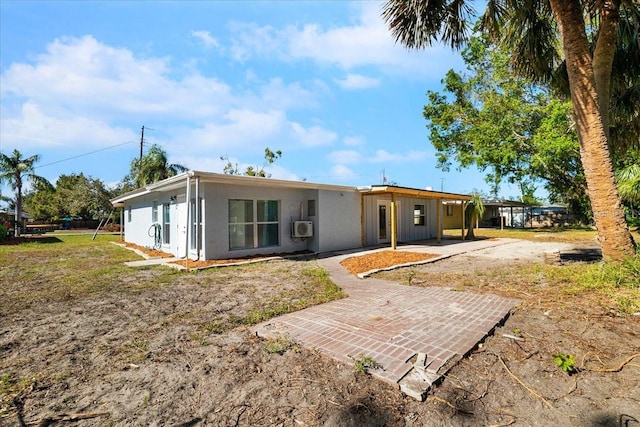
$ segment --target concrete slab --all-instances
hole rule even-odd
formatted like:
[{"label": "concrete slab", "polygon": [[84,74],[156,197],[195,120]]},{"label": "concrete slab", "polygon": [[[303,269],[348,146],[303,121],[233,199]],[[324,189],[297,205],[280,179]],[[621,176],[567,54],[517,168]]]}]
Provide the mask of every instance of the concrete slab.
[{"label": "concrete slab", "polygon": [[[377,279],[360,279],[346,272],[338,262],[354,253],[320,258],[318,263],[328,271],[331,278],[349,294],[347,298],[288,314],[257,325],[254,329],[259,336],[271,337],[284,333],[309,348],[316,349],[344,363],[353,364],[353,359],[361,355],[373,358],[383,368],[370,371],[372,375],[398,386],[405,393],[419,400],[423,399],[429,387],[491,332],[493,328],[507,317],[511,309],[519,304],[519,300],[454,291],[439,287],[417,288]],[[510,243],[509,239],[497,239],[490,241],[476,241],[458,245],[442,245],[447,256],[488,248],[492,245]],[[432,253],[439,248],[420,245],[409,249],[413,251],[422,250]]]}]

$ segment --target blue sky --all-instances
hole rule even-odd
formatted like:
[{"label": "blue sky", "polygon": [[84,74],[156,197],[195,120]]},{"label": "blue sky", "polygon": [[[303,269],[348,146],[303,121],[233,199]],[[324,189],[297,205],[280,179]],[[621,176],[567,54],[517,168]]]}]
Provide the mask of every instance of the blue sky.
[{"label": "blue sky", "polygon": [[[162,1],[28,1],[0,0],[0,150],[6,154],[17,148],[24,155],[41,154],[36,172],[54,182],[60,174],[85,173],[112,185],[128,173],[130,161],[139,154],[140,127],[145,126],[145,150],[154,142],[167,151],[171,163],[180,163],[192,169],[222,173],[224,155],[242,169],[248,165],[262,165],[265,146],[283,152],[283,157],[266,170],[275,178],[358,186],[382,183],[383,170],[388,180],[403,186],[467,193],[475,189],[489,192],[482,175],[474,170],[443,172],[435,168],[435,158],[422,112],[427,90],[440,90],[443,76],[449,68],[462,69],[460,55],[440,45],[422,51],[408,51],[395,43],[380,16],[382,2],[314,1]],[[517,197],[517,189],[504,186],[501,195]]]}]

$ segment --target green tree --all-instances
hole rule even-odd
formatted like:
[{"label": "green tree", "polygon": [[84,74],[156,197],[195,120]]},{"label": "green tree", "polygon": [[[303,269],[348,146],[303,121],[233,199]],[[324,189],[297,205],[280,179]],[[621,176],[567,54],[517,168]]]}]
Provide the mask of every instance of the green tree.
[{"label": "green tree", "polygon": [[620,194],[623,200],[633,207],[640,207],[640,161],[636,160],[636,162],[628,165],[619,171],[617,175],[617,181]]},{"label": "green tree", "polygon": [[103,218],[111,211],[112,207],[109,200],[111,196],[109,191],[101,180],[81,174],[61,175],[56,182],[56,198],[60,208],[64,209],[65,216],[76,217],[80,217],[84,219],[94,219]]},{"label": "green tree", "polygon": [[187,171],[189,169],[181,164],[170,164],[166,153],[158,144],[153,144],[145,155],[140,159],[135,159],[131,162],[129,175],[123,180],[123,190],[126,191],[153,183]]},{"label": "green tree", "polygon": [[[8,183],[15,192],[15,218],[16,224],[21,223],[22,215],[22,196],[23,186],[26,181],[46,186],[52,185],[44,178],[34,173],[34,164],[40,159],[40,155],[33,155],[27,158],[23,158],[21,153],[15,148],[10,156],[0,152],[0,183]],[[15,226],[15,237],[20,237],[20,227]]]},{"label": "green tree", "polygon": [[32,190],[24,195],[24,204],[35,219],[47,221],[56,220],[65,217],[79,217],[86,219],[104,218],[111,210],[111,204],[109,200],[113,194],[104,184],[101,180],[81,174],[60,175],[56,182],[54,188],[35,184]]},{"label": "green tree", "polygon": [[264,157],[265,161],[261,167],[247,166],[244,172],[240,172],[237,164],[233,165],[228,157],[229,156],[221,156],[220,159],[227,162],[223,169],[223,174],[253,176],[270,178],[272,174],[268,174],[265,170],[266,167],[274,163],[279,158],[282,156],[281,150],[271,151],[268,147],[263,151],[265,152]]},{"label": "green tree", "polygon": [[579,145],[569,103],[558,99],[547,85],[531,83],[526,79],[515,74],[509,64],[509,54],[502,48],[491,45],[486,37],[473,37],[463,51],[462,56],[467,66],[467,75],[450,70],[445,76],[443,92],[427,91],[428,102],[423,111],[430,133],[430,139],[437,151],[438,167],[448,171],[453,159],[461,168],[473,165],[487,172],[486,179],[492,187],[492,192],[496,198],[501,184],[506,181],[519,186],[522,200],[531,200],[538,184],[544,185],[554,202],[563,202],[580,209],[574,213],[584,220],[590,217],[585,181],[580,158]]},{"label": "green tree", "polygon": [[[512,53],[512,63],[517,72],[533,79],[551,79],[565,74],[558,73],[557,64],[564,60],[568,85],[580,148],[580,153],[594,218],[605,259],[618,259],[635,254],[635,249],[615,182],[612,161],[609,149],[609,107],[612,99],[611,90],[614,59],[621,39],[620,33],[628,30],[635,31],[635,39],[630,37],[632,49],[638,49],[637,30],[638,19],[625,18],[640,15],[640,5],[634,0],[557,0],[523,1],[489,0],[484,14],[481,19],[483,29],[496,43],[506,45]],[[438,1],[388,0],[384,6],[383,15],[396,39],[409,48],[422,48],[440,39],[455,48],[462,46],[468,38],[470,20],[474,18],[474,12],[468,2],[461,0]]]},{"label": "green tree", "polygon": [[30,191],[26,192],[23,197],[23,204],[25,208],[36,221],[46,221],[57,220],[64,215],[59,210],[56,194],[55,187],[34,183]]},{"label": "green tree", "polygon": [[467,204],[465,210],[465,220],[467,224],[467,230],[466,239],[475,239],[474,228],[475,222],[479,220],[483,215],[485,211],[485,208],[482,197],[478,192],[471,194],[471,199]]}]

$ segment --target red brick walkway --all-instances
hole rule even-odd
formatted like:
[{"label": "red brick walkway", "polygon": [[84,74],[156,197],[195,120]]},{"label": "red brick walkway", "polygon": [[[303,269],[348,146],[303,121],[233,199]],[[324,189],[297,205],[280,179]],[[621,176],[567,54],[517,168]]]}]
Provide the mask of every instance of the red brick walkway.
[{"label": "red brick walkway", "polygon": [[[517,305],[519,301],[491,295],[482,295],[448,290],[442,287],[418,288],[376,279],[359,279],[348,273],[338,264],[346,255],[320,259],[319,264],[328,271],[332,279],[349,294],[348,298],[313,307],[273,319],[256,327],[257,334],[267,337],[279,334],[286,334],[307,347],[316,349],[348,364],[354,363],[351,357],[366,356],[373,358],[383,368],[369,371],[374,375],[393,384],[399,384],[403,390],[418,398],[425,390],[416,392],[415,387],[426,389],[449,367],[444,365],[451,359],[456,360],[467,353],[507,316],[511,308]],[[412,357],[421,353],[426,354],[426,362],[415,370]],[[431,247],[430,252],[440,249]]]}]

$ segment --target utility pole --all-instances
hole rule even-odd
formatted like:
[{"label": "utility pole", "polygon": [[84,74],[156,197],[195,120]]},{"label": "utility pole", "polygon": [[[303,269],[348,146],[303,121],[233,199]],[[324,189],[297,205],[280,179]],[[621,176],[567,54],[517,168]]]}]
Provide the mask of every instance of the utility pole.
[{"label": "utility pole", "polygon": [[143,125],[141,129],[140,146],[139,159],[141,162],[143,155],[143,148],[144,136],[144,132],[145,126]]},{"label": "utility pole", "polygon": [[441,187],[440,191],[443,192],[443,186],[444,178],[440,178],[441,182]]}]

